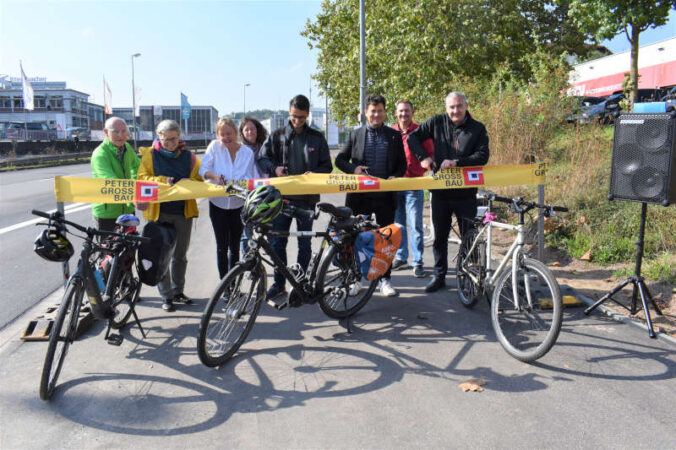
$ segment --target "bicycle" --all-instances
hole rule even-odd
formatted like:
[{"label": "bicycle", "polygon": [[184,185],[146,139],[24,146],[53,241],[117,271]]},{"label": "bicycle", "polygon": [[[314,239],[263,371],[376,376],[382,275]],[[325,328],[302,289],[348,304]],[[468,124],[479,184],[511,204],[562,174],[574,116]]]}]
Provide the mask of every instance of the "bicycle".
[{"label": "bicycle", "polygon": [[[484,218],[473,221],[475,226],[469,229],[462,238],[457,258],[456,277],[458,296],[465,307],[473,307],[481,296],[489,299],[492,326],[501,345],[512,357],[525,362],[532,362],[546,354],[556,342],[562,324],[563,306],[559,285],[549,268],[542,262],[529,258],[525,248],[526,236],[525,216],[530,210],[539,209],[547,216],[556,216],[555,211],[566,212],[568,208],[525,201],[521,197],[513,199],[499,196],[486,191],[483,195],[488,203]],[[516,237],[496,269],[492,269],[492,228],[515,231]],[[518,215],[517,225],[497,222],[491,208],[493,201],[509,204]],[[476,225],[482,222],[478,230]],[[511,261],[511,270],[507,267]]]},{"label": "bicycle", "polygon": [[[135,304],[138,300],[141,284],[138,278],[138,269],[136,259],[136,250],[140,244],[150,240],[135,233],[135,228],[140,221],[134,216],[120,216],[117,223],[119,231],[110,232],[82,226],[67,220],[58,212],[50,214],[33,209],[32,214],[48,219],[47,228],[36,241],[36,245],[49,232],[60,241],[60,245],[69,245],[71,251],[63,261],[67,261],[72,254],[72,247],[65,237],[66,224],[86,234],[75,273],[69,278],[51,330],[40,381],[39,395],[42,400],[48,401],[52,396],[69,347],[75,340],[80,311],[82,307],[84,294],[87,294],[92,313],[95,318],[108,321],[106,333],[104,339],[110,344],[120,346],[124,338],[118,334],[111,334],[109,330],[122,328],[132,314],[144,338],[146,337],[135,310]],[[97,243],[95,237],[101,238],[101,242]],[[53,261],[58,259],[47,258]]]},{"label": "bicycle", "polygon": [[[222,365],[239,349],[251,330],[266,296],[267,286],[267,275],[263,263],[280,272],[292,287],[283,303],[277,303],[269,299],[268,304],[279,310],[318,302],[323,312],[331,318],[347,318],[349,331],[349,318],[365,306],[376,288],[378,280],[369,281],[361,288],[362,276],[356,261],[354,251],[354,241],[361,232],[378,228],[378,224],[364,216],[353,216],[350,207],[337,207],[328,203],[319,203],[315,206],[321,212],[328,213],[331,217],[326,231],[274,232],[270,222],[254,225],[254,236],[249,241],[247,252],[242,258],[223,278],[206,305],[201,320],[197,351],[202,364],[212,367]],[[322,237],[320,251],[313,253],[308,267],[304,269],[297,264],[287,268],[275,253],[267,238],[272,236],[287,237],[291,236]],[[284,204],[282,214],[293,215],[319,216],[315,211],[296,208],[289,204]],[[247,190],[237,185],[228,185],[225,190],[243,198]]]},{"label": "bicycle", "polygon": [[[428,248],[433,246],[435,237],[434,225],[432,220],[431,205],[431,199],[429,205],[430,212],[429,215],[430,218],[429,223],[423,223],[423,238],[424,246]],[[453,217],[452,220],[449,236],[446,242],[450,243],[461,244],[461,238],[457,218]],[[486,206],[479,206],[477,210],[477,217],[483,216],[486,210]],[[480,199],[479,195],[476,197]],[[432,195],[431,191],[429,195]]]}]

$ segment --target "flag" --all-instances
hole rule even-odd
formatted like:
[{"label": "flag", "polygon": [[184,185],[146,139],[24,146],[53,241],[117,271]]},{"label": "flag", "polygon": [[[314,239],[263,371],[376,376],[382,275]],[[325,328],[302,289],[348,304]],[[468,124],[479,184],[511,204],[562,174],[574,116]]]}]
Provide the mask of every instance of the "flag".
[{"label": "flag", "polygon": [[34,110],[34,94],[33,89],[31,85],[26,76],[22,67],[22,63],[20,61],[21,76],[22,80],[23,92],[23,101],[25,110]]},{"label": "flag", "polygon": [[112,94],[109,86],[104,77],[103,79],[104,85],[104,102],[105,114],[110,115],[112,114]]},{"label": "flag", "polygon": [[187,97],[185,94],[181,93],[181,110],[182,118],[185,119],[189,119],[191,114],[191,106],[188,102]]}]

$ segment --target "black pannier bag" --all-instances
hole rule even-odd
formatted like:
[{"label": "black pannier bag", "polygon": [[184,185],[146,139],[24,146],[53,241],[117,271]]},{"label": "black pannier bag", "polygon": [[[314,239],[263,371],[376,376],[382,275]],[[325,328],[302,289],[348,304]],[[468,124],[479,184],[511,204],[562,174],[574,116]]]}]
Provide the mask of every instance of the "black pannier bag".
[{"label": "black pannier bag", "polygon": [[173,225],[164,223],[152,222],[148,222],[143,229],[142,236],[150,238],[151,242],[141,244],[138,251],[139,271],[139,279],[145,284],[152,286],[156,286],[170,268],[171,259],[173,255],[176,244],[176,231]]}]

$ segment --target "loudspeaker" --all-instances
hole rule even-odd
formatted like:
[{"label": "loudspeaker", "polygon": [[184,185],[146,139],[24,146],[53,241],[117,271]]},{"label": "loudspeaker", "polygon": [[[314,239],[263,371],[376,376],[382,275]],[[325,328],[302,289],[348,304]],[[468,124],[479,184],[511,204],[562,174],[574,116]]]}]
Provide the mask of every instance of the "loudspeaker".
[{"label": "loudspeaker", "polygon": [[665,205],[676,202],[676,117],[671,114],[624,114],[615,120],[615,124],[611,171],[609,200],[616,199]]}]

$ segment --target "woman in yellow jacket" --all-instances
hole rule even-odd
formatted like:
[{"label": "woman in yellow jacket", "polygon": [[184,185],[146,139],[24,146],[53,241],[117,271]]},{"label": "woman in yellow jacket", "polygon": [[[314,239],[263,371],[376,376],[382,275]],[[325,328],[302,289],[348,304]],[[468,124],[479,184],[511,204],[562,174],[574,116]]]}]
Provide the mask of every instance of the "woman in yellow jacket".
[{"label": "woman in yellow jacket", "polygon": [[[187,252],[190,241],[193,218],[198,217],[198,209],[196,200],[191,200],[156,203],[150,203],[144,213],[144,218],[149,221],[154,221],[173,225],[177,233],[177,241],[170,268],[165,276],[158,284],[158,288],[163,300],[162,308],[169,312],[174,310],[174,303],[179,302],[187,304],[193,303],[184,293],[185,275],[187,264]],[[158,137],[151,147],[139,148],[142,156],[137,179],[165,183],[171,185],[185,178],[204,181],[199,174],[200,162],[191,151],[185,149],[185,143],[179,139],[181,131],[179,124],[172,120],[163,120],[158,125],[156,131]]]}]

